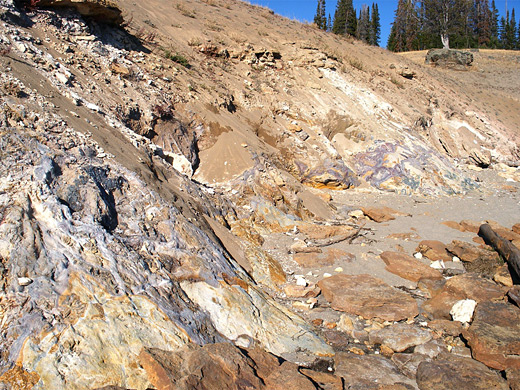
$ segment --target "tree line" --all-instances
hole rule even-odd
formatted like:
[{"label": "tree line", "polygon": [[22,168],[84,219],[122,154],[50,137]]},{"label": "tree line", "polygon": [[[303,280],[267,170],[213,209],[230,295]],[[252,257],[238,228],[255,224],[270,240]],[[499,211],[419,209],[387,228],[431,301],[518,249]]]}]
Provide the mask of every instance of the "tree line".
[{"label": "tree line", "polygon": [[326,16],[325,6],[326,6],[325,0],[318,0],[316,13],[314,18],[314,22],[320,29],[332,32],[339,35],[348,35],[353,36],[371,45],[379,46],[381,30],[379,10],[377,3],[373,3],[371,7],[367,5],[362,6],[358,13],[353,6],[352,0],[338,0],[333,19],[331,19],[331,15]]},{"label": "tree line", "polygon": [[484,0],[399,0],[387,45],[388,49],[396,52],[427,49],[436,47],[477,48],[520,49],[520,30],[517,26],[514,9],[506,12],[505,16],[500,17],[494,1]]}]

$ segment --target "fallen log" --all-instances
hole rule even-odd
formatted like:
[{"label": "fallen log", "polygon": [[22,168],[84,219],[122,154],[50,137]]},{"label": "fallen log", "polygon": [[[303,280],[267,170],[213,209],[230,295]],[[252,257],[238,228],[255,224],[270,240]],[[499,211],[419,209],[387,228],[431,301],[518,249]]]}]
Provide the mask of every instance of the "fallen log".
[{"label": "fallen log", "polygon": [[[520,280],[520,250],[508,240],[507,240],[495,233],[489,224],[482,224],[479,229],[478,235],[489,245],[493,247],[508,263],[511,276],[515,284],[519,284]],[[510,271],[514,271],[515,275]]]}]

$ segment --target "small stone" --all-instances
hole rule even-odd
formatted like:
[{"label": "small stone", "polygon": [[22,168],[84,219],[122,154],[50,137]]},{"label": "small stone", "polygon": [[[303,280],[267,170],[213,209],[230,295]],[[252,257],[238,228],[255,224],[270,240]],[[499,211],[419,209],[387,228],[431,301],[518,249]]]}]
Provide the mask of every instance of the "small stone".
[{"label": "small stone", "polygon": [[446,268],[443,260],[435,260],[437,261],[433,261],[430,265],[430,267],[434,269],[441,270]]},{"label": "small stone", "polygon": [[414,252],[414,257],[417,259],[422,259],[423,257],[422,253],[418,252],[416,252],[415,254]]},{"label": "small stone", "polygon": [[472,319],[474,310],[476,306],[476,301],[469,299],[460,300],[454,304],[450,311],[450,315],[452,316],[453,321],[458,321],[462,323],[470,323]]},{"label": "small stone", "polygon": [[25,286],[29,285],[34,282],[33,281],[31,278],[25,277],[20,277],[19,276],[18,281],[19,286]]},{"label": "small stone", "polygon": [[342,267],[338,267],[334,269],[334,272],[341,273],[339,272],[343,272],[343,268]]},{"label": "small stone", "polygon": [[300,275],[296,275],[296,284],[297,286],[306,287],[308,284],[307,280],[302,276]]},{"label": "small stone", "polygon": [[330,273],[324,273],[323,276],[324,278],[328,278],[332,276]]}]

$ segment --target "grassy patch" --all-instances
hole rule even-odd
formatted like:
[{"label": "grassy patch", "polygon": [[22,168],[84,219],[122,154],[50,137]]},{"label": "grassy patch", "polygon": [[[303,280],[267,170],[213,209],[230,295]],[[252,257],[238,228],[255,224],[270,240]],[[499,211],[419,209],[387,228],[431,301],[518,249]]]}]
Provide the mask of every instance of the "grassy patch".
[{"label": "grassy patch", "polygon": [[168,50],[164,50],[164,57],[187,68],[191,68],[191,65],[190,65],[188,60],[182,55],[178,53],[172,53],[172,52]]}]

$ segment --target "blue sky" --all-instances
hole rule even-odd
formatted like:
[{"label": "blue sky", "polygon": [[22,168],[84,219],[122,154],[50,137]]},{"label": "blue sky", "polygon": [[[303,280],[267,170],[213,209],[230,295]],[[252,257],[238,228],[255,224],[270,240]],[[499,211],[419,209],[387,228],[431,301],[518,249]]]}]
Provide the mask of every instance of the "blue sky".
[{"label": "blue sky", "polygon": [[[249,0],[249,2],[267,7],[279,14],[286,17],[303,21],[312,21],[314,17],[317,5],[317,0]],[[354,6],[358,12],[363,4],[371,5],[373,2],[377,2],[381,18],[381,46],[386,47],[387,40],[390,30],[398,0],[353,0]],[[505,14],[505,5],[506,1],[509,10],[515,7],[517,22],[520,15],[520,0],[494,0],[501,14]],[[336,0],[326,0],[326,13],[331,14],[331,18],[333,18],[336,5]]]}]

